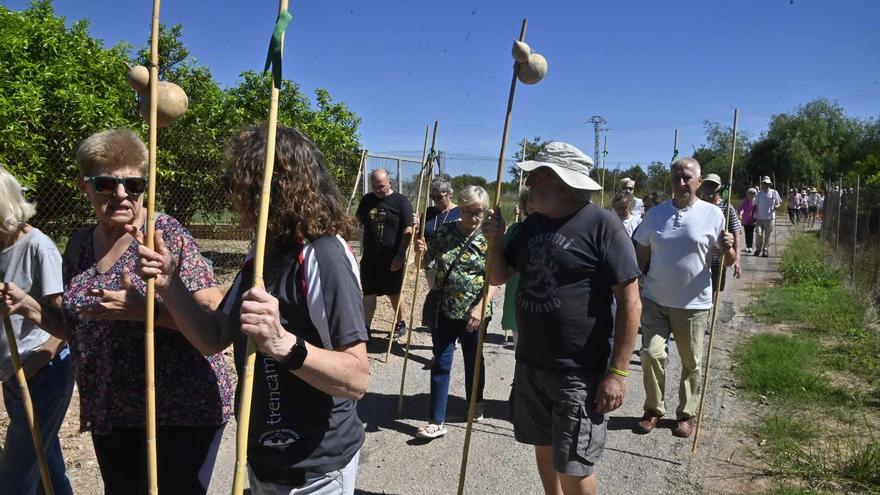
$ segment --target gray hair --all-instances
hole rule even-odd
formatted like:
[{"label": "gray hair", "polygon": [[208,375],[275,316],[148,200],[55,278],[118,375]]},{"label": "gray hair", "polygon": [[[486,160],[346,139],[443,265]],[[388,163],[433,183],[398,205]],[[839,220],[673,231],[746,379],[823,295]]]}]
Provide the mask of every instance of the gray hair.
[{"label": "gray hair", "polygon": [[471,185],[462,189],[459,195],[460,205],[465,207],[470,206],[478,206],[484,210],[489,209],[489,196],[485,189],[479,186]]},{"label": "gray hair", "polygon": [[35,214],[36,210],[35,205],[26,201],[22,193],[20,184],[15,177],[0,164],[0,233],[9,236],[18,232],[22,226]]},{"label": "gray hair", "polygon": [[76,163],[81,176],[91,175],[96,168],[108,165],[113,165],[119,167],[135,167],[145,174],[148,169],[148,154],[146,146],[137,134],[130,129],[116,128],[102,131],[91,135],[80,144],[76,152]]},{"label": "gray hair", "polygon": [[451,195],[454,193],[454,189],[451,183],[451,179],[449,175],[445,174],[438,174],[431,182],[430,187],[430,191],[433,192],[435,191],[442,194],[447,194]]},{"label": "gray hair", "polygon": [[683,168],[689,165],[694,165],[698,176],[701,176],[701,167],[699,162],[695,159],[691,157],[683,157],[677,159],[671,164],[670,169],[671,170],[677,167]]},{"label": "gray hair", "polygon": [[614,196],[612,200],[612,205],[620,203],[626,206],[627,210],[631,210],[634,205],[634,196],[631,192],[627,191],[618,191]]}]

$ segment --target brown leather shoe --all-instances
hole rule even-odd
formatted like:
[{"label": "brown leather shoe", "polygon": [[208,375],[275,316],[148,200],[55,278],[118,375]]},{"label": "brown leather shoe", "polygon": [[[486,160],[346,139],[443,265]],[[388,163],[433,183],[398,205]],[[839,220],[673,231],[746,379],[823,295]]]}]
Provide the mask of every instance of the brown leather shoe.
[{"label": "brown leather shoe", "polygon": [[652,411],[646,411],[636,426],[636,431],[640,433],[646,434],[652,431],[657,425],[661,417],[657,415]]},{"label": "brown leather shoe", "polygon": [[680,419],[676,421],[676,425],[672,431],[672,435],[678,437],[682,438],[686,438],[690,436],[693,432],[694,428],[694,418],[689,418],[687,419]]}]

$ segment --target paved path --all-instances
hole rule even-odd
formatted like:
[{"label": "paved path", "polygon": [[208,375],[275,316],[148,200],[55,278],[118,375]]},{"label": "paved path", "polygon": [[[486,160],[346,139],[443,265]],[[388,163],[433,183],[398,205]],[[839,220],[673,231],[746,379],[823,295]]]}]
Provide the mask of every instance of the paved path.
[{"label": "paved path", "polygon": [[[650,494],[717,493],[714,488],[706,488],[707,476],[717,486],[720,479],[730,481],[726,465],[741,446],[728,438],[742,415],[731,413],[741,407],[735,394],[727,392],[732,386],[730,353],[741,336],[758,330],[750,326],[747,333],[741,328],[747,319],[741,311],[750,298],[750,289],[765,285],[777,276],[778,255],[772,248],[770,259],[743,255],[744,276],[740,280],[729,278],[720,306],[701,445],[698,454],[691,456],[692,439],[679,439],[671,436],[672,420],[664,418],[657,430],[645,436],[631,432],[641,414],[644,397],[640,360],[636,352],[629,363],[631,372],[625,404],[611,415],[605,454],[598,467],[601,494]],[[421,368],[430,358],[430,335],[416,332],[407,374],[405,411],[401,418],[395,416],[403,360],[401,348],[397,345],[388,365],[380,362],[385,346],[381,342],[370,345],[371,373],[370,392],[358,405],[368,435],[361,456],[357,494],[456,494],[466,424],[463,369],[460,350],[456,354],[450,389],[448,435],[429,442],[414,439],[415,430],[426,421],[429,395],[429,372]],[[542,493],[531,448],[514,442],[512,427],[507,418],[507,404],[514,367],[513,347],[503,342],[499,323],[501,304],[496,302],[499,317],[491,322],[484,352],[487,369],[485,396],[488,402],[485,421],[475,425],[471,443],[466,493],[517,495]],[[234,459],[234,427],[227,429],[210,494],[228,493]],[[667,405],[671,412],[676,408],[680,363],[674,344],[669,347]],[[748,480],[733,480],[731,491],[746,493]],[[777,237],[781,245],[787,239],[787,227],[782,224]]]}]

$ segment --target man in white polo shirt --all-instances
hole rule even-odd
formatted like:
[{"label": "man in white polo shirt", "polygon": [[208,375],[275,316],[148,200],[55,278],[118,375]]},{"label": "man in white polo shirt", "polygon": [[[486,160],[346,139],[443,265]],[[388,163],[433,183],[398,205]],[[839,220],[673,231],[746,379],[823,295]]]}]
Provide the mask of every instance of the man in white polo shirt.
[{"label": "man in white polo shirt", "polygon": [[782,200],[779,194],[776,190],[771,188],[772,182],[769,176],[762,177],[761,189],[757,195],[755,212],[753,213],[755,220],[757,234],[755,256],[768,257],[769,247],[772,232],[775,225],[775,216],[776,208],[782,204]]},{"label": "man in white polo shirt", "polygon": [[664,402],[666,342],[673,334],[682,363],[682,371],[674,436],[689,437],[693,430],[693,419],[699,403],[700,368],[702,358],[703,336],[712,302],[711,262],[714,254],[724,255],[725,266],[730,266],[735,258],[733,234],[724,231],[724,216],[717,206],[697,198],[697,192],[702,182],[700,165],[694,158],[685,157],[675,161],[671,167],[673,198],[649,210],[634,236],[639,266],[645,274],[642,287],[642,344],[641,357],[646,397],[643,416],[636,427],[639,432],[647,433],[654,429],[666,411]]}]

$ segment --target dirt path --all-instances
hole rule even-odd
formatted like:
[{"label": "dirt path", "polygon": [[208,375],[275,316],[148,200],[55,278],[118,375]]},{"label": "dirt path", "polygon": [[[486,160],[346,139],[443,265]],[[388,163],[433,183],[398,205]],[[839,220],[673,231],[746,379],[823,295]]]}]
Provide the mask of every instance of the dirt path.
[{"label": "dirt path", "polygon": [[[762,329],[742,313],[754,289],[771,284],[777,276],[778,254],[772,249],[770,259],[744,255],[744,278],[730,281],[722,296],[700,450],[692,457],[690,439],[684,440],[671,436],[671,420],[663,420],[660,427],[649,435],[637,435],[631,431],[642,412],[643,392],[641,367],[637,353],[632,356],[627,397],[623,407],[611,415],[605,455],[598,467],[601,494],[755,493],[763,489],[761,466],[750,453],[758,441],[744,433],[741,425],[755,420],[762,407],[737,397],[731,370],[731,353],[738,341]],[[429,394],[429,372],[421,368],[430,358],[430,335],[414,332],[412,355],[407,374],[405,411],[400,419],[395,414],[403,360],[401,346],[395,345],[389,364],[380,363],[386,345],[380,338],[369,346],[372,372],[370,391],[358,406],[367,431],[358,478],[358,494],[443,494],[456,492],[465,427],[464,377],[460,351],[456,354],[450,390],[448,436],[428,443],[414,440],[413,433],[426,419]],[[514,366],[513,346],[504,342],[499,325],[501,301],[496,302],[498,317],[491,323],[485,349],[487,371],[486,396],[488,403],[485,422],[475,425],[468,468],[467,493],[502,493],[506,495],[541,493],[531,448],[516,443],[507,416],[507,403]],[[88,435],[78,433],[78,398],[75,393],[62,433],[62,443],[76,494],[101,494],[103,488]],[[212,481],[210,494],[226,494],[230,485],[234,461],[234,423],[226,430]],[[668,409],[675,410],[680,366],[675,346],[669,347]],[[390,312],[386,301],[381,301],[374,328],[387,328]],[[0,405],[0,441],[8,421]],[[778,239],[781,246],[787,238],[788,226],[780,225]]]}]

